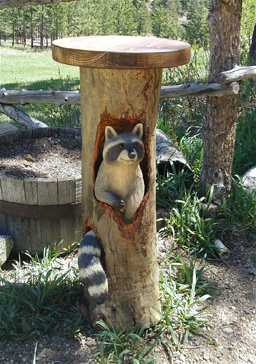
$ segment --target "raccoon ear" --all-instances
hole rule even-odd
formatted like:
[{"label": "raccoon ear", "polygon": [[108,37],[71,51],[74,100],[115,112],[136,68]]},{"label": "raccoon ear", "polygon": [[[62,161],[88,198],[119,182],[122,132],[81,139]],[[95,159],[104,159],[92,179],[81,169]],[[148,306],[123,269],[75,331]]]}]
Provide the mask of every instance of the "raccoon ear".
[{"label": "raccoon ear", "polygon": [[117,133],[114,129],[114,128],[110,126],[106,126],[105,131],[105,140],[107,140],[111,138],[112,138],[117,135]]},{"label": "raccoon ear", "polygon": [[135,134],[141,138],[142,138],[143,132],[143,125],[144,124],[140,123],[136,125],[133,130],[132,133]]}]

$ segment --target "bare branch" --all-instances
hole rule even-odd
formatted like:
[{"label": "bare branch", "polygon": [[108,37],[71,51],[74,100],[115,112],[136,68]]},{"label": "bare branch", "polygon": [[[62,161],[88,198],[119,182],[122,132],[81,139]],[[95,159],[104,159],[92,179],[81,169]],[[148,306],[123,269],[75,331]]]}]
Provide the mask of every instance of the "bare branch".
[{"label": "bare branch", "polygon": [[247,79],[256,78],[256,66],[250,66],[244,67],[236,66],[236,67],[228,71],[222,72],[216,75],[214,79],[217,82],[221,84],[226,84],[232,82],[239,81],[243,79]]},{"label": "bare branch", "polygon": [[197,84],[192,84],[172,86],[162,86],[160,93],[160,98],[164,98],[187,97],[194,96],[198,97],[215,96],[220,97],[226,95],[233,95],[239,93],[239,86],[236,82],[226,85],[222,85],[214,83],[212,84],[205,84],[201,85]]},{"label": "bare branch", "polygon": [[49,127],[46,124],[32,117],[31,117],[27,114],[13,106],[0,103],[0,112],[4,113],[5,114],[12,119],[16,121],[27,128],[28,129],[33,129],[45,127]]},{"label": "bare branch", "polygon": [[0,89],[0,103],[9,104],[19,104],[23,105],[31,103],[50,104],[55,104],[58,106],[65,104],[80,105],[80,95],[79,91],[49,91],[39,90],[35,91],[21,90],[20,91],[12,90]]}]

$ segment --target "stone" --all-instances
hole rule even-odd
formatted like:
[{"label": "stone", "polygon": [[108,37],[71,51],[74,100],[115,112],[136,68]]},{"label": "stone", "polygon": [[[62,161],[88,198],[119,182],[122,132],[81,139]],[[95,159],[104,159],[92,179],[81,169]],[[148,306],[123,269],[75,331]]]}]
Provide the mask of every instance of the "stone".
[{"label": "stone", "polygon": [[11,237],[7,235],[0,235],[0,267],[6,262],[8,258],[13,247],[13,241]]},{"label": "stone", "polygon": [[3,123],[1,124],[0,125],[0,134],[8,133],[11,132],[16,131],[19,129],[13,125],[9,123]]},{"label": "stone", "polygon": [[232,334],[233,334],[233,329],[229,327],[224,327],[223,330],[224,333],[229,335]]},{"label": "stone", "polygon": [[242,176],[243,184],[246,188],[247,187],[251,188],[256,189],[256,166],[250,169]]},{"label": "stone", "polygon": [[218,254],[220,258],[220,259],[224,260],[225,259],[229,259],[230,255],[230,250],[225,246],[221,240],[217,239],[214,242],[215,247],[217,248]]},{"label": "stone", "polygon": [[247,271],[248,274],[252,275],[256,273],[256,268],[249,268]]}]

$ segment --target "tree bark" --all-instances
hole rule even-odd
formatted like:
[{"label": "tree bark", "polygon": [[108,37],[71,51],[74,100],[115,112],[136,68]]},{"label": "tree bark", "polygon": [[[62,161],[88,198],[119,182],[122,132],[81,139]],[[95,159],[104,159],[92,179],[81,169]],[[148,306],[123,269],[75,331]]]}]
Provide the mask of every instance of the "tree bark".
[{"label": "tree bark", "polygon": [[[214,203],[221,203],[223,194],[226,195],[230,192],[231,186],[231,177],[233,158],[236,130],[236,123],[239,104],[239,95],[232,96],[223,96],[222,98],[210,97],[207,98],[207,106],[206,119],[203,125],[204,139],[204,160],[201,183],[206,193],[212,185],[215,185],[213,199]],[[235,65],[239,63],[239,44],[240,24],[242,0],[212,0],[212,5],[209,22],[211,37],[209,82],[213,82],[215,77],[218,73],[232,69]]]},{"label": "tree bark", "polygon": [[[84,225],[84,232],[92,227],[100,239],[104,252],[104,259],[103,263],[108,278],[109,294],[106,303],[98,306],[89,313],[91,322],[103,316],[109,326],[115,326],[119,324],[126,329],[136,325],[141,326],[154,324],[159,321],[159,315],[154,308],[160,310],[159,293],[159,281],[156,251],[156,232],[155,159],[156,147],[155,140],[156,136],[155,132],[161,83],[161,70],[105,70],[81,67],[81,94],[83,151],[82,158]],[[145,147],[145,157],[141,165],[145,183],[145,194],[141,205],[137,211],[133,222],[128,225],[124,222],[122,213],[97,200],[94,195],[94,186],[97,170],[101,162],[105,127],[110,124],[119,133],[130,132],[133,128],[139,122],[144,124],[144,133],[143,140]]]}]

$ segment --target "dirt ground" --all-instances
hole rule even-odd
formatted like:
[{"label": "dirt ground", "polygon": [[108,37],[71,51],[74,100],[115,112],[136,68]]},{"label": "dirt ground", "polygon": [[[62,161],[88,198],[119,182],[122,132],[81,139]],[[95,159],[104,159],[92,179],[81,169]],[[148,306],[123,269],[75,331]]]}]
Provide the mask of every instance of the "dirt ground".
[{"label": "dirt ground", "polygon": [[0,155],[0,172],[5,175],[12,177],[23,179],[38,178],[77,178],[81,177],[81,156],[82,152],[81,137],[76,135],[71,137],[62,135],[61,137],[47,137],[35,139],[23,139],[17,140],[11,146],[1,146]]},{"label": "dirt ground", "polygon": [[[173,362],[161,346],[155,348],[152,357],[159,359],[159,363],[164,364],[170,363],[179,364],[201,363],[242,364],[256,364],[256,271],[255,267],[256,237],[251,242],[243,241],[238,237],[233,236],[233,240],[225,244],[230,248],[231,254],[228,261],[211,261],[205,272],[204,279],[214,287],[212,298],[205,302],[205,313],[208,324],[206,328],[207,337],[196,335],[190,335],[185,347],[178,352],[174,352]],[[1,347],[1,364],[12,364],[33,363],[34,354],[36,349],[36,364],[85,364],[96,363],[93,356],[97,350],[97,345],[92,331],[85,329],[84,333],[79,333],[76,337],[71,339],[63,336],[61,332],[53,336],[42,336],[37,339],[18,342],[11,342]],[[168,246],[168,240],[164,246]]]}]

